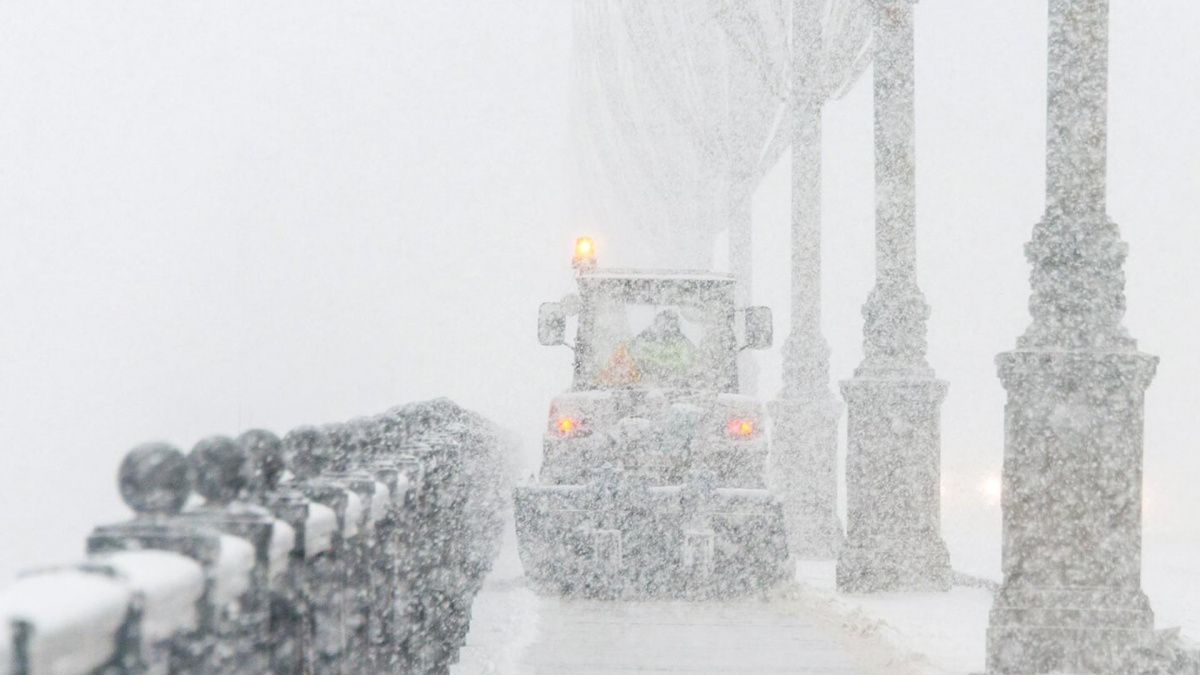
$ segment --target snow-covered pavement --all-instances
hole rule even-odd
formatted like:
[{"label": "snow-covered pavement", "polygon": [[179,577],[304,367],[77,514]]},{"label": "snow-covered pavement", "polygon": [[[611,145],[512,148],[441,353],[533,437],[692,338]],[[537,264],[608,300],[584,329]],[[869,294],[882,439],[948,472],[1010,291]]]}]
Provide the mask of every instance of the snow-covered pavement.
[{"label": "snow-covered pavement", "polygon": [[[474,606],[472,628],[454,675],[595,675],[617,673],[886,673],[890,675],[965,675],[984,671],[987,618],[993,595],[986,589],[957,586],[947,593],[839,594],[834,588],[834,565],[830,562],[803,562],[798,565],[797,583],[769,601],[745,601],[733,603],[627,603],[565,600],[538,596],[524,585],[513,534],[508,531],[501,557]],[[1147,565],[1147,589],[1159,614],[1159,628],[1182,625],[1186,636],[1194,633],[1195,624],[1187,621],[1197,593],[1184,572],[1195,545],[1185,541],[1188,556],[1180,553],[1177,566],[1164,565],[1175,558],[1156,547],[1152,564]],[[1164,588],[1178,589],[1174,595],[1160,591]]]},{"label": "snow-covered pavement", "polygon": [[985,640],[988,615],[993,599],[992,592],[983,588],[955,586],[947,593],[883,593],[867,595],[849,595],[835,592],[834,562],[802,562],[798,564],[797,579],[813,603],[826,603],[830,612],[842,617],[842,625],[849,629],[870,633],[904,655],[918,672],[942,675],[964,675],[983,671],[985,662]]},{"label": "snow-covered pavement", "polygon": [[839,636],[839,630],[795,604],[756,602],[726,604],[565,602],[549,600],[541,604],[539,633],[518,660],[521,673],[600,675],[630,672],[665,673],[863,673],[859,660]]},{"label": "snow-covered pavement", "polygon": [[620,673],[670,673],[715,674],[851,673],[900,675],[929,672],[923,660],[909,658],[867,622],[847,622],[841,607],[821,594],[794,585],[769,601],[751,600],[723,603],[574,601],[536,595],[525,586],[510,534],[500,561],[474,605],[472,627],[459,664],[452,669],[452,675],[610,675]]}]

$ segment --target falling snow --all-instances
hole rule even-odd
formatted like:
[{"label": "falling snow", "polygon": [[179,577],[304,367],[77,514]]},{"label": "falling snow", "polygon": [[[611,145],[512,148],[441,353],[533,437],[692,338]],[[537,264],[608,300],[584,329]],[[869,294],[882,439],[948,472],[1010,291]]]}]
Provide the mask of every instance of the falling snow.
[{"label": "falling snow", "polygon": [[[0,11],[0,87],[15,112],[0,114],[0,219],[13,280],[8,419],[27,431],[13,438],[2,524],[21,573],[0,589],[0,675],[144,673],[399,673],[417,675],[601,675],[606,673],[1173,674],[1200,673],[1200,600],[1191,589],[1200,548],[1178,492],[1190,493],[1191,337],[1181,309],[1136,285],[1163,269],[1190,303],[1173,245],[1129,247],[1141,228],[1194,208],[1153,169],[1200,130],[1174,122],[1171,143],[1109,144],[1114,134],[1169,125],[1150,113],[1130,116],[1129,93],[1176,88],[1184,75],[1131,78],[1113,48],[1135,15],[1107,0],[1046,0],[1046,11],[1004,6],[1047,37],[995,47],[1001,24],[991,7],[930,7],[912,0],[579,0],[523,6],[367,2],[357,9],[300,1],[295,7],[70,9],[20,1]],[[1045,162],[1044,212],[1006,224],[1025,235],[1027,323],[1004,314],[1020,244],[976,260],[1010,185],[1031,170],[984,153],[985,146],[1020,145],[1031,128]],[[829,251],[850,232],[874,254],[853,277]],[[1191,34],[1152,38],[1163,70],[1184,56]],[[859,114],[857,155],[827,142],[851,109]],[[945,170],[963,128],[971,130],[968,167]],[[837,187],[870,150],[860,194]],[[1165,491],[1147,476],[1167,466],[1185,488]],[[946,111],[977,110],[977,100],[1000,111],[947,123]],[[1161,363],[1153,352],[1178,332],[1187,344]],[[133,446],[101,480],[92,462]],[[96,483],[124,503],[124,514],[97,501]],[[989,452],[986,468],[968,473],[962,456]],[[1146,193],[1110,207],[1131,180]],[[953,249],[930,241],[953,220]],[[1156,425],[1173,425],[1178,443],[1166,449]],[[1171,25],[1191,10],[1163,1]],[[991,45],[982,61],[961,37]],[[1005,82],[1004,109],[988,91]],[[1158,303],[1171,320],[1146,319]]]}]

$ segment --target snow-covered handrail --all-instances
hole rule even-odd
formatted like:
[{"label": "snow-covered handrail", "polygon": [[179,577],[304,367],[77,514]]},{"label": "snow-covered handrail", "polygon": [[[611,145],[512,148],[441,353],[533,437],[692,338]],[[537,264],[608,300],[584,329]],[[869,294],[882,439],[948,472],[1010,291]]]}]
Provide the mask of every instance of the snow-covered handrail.
[{"label": "snow-covered handrail", "polygon": [[338,425],[297,428],[281,439],[257,429],[234,439],[218,436],[203,440],[187,455],[162,442],[138,446],[127,455],[118,473],[121,495],[137,515],[126,522],[97,527],[87,541],[88,558],[73,566],[29,572],[0,593],[0,675],[116,673],[442,673],[454,662],[467,632],[471,604],[498,551],[502,508],[507,494],[501,469],[504,438],[493,424],[445,399],[397,407],[382,415]]}]

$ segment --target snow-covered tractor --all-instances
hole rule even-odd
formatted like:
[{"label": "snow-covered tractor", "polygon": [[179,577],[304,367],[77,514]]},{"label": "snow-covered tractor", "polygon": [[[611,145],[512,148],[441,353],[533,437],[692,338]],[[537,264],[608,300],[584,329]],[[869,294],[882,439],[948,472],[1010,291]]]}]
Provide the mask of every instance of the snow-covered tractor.
[{"label": "snow-covered tractor", "polygon": [[738,393],[737,352],[771,346],[771,316],[768,307],[736,308],[733,277],[710,273],[598,269],[590,238],[576,241],[577,294],[540,307],[539,338],[543,345],[566,345],[568,318],[575,318],[573,386],[551,402],[539,479],[515,490],[516,524],[521,559],[528,579],[541,592],[594,597],[727,597],[761,592],[792,576],[780,505],[766,488],[769,449],[762,403]]}]

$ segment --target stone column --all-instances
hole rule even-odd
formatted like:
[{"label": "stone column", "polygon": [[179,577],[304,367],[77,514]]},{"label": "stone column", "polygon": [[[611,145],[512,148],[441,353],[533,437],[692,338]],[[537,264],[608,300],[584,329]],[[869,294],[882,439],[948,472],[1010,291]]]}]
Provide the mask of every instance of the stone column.
[{"label": "stone column", "polygon": [[997,674],[1067,672],[1112,673],[1155,672],[1138,654],[1152,639],[1153,615],[1140,585],[1144,392],[1154,375],[1157,359],[1139,352],[1121,324],[1125,307],[1123,265],[1127,250],[1106,210],[1108,0],[1049,0],[1048,114],[1046,212],[1025,252],[1032,265],[1030,309],[1033,321],[1013,351],[997,356],[999,375],[1008,394],[1003,479],[1003,584],[991,611],[988,633],[988,672]]},{"label": "stone column", "polygon": [[[737,280],[735,299],[737,309],[743,309],[753,304],[753,239],[752,196],[748,194],[740,194],[740,187],[731,189],[728,199],[728,254],[730,271]],[[739,392],[754,397],[758,397],[758,383],[759,369],[754,350],[746,349],[737,354]]]},{"label": "stone column", "polygon": [[772,433],[775,488],[783,497],[789,544],[793,558],[829,559],[835,556],[842,543],[842,527],[837,515],[837,427],[842,408],[829,387],[829,348],[821,332],[821,119],[822,111],[821,70],[823,1],[793,0],[792,183],[792,283],[791,328],[783,350],[783,392],[769,406],[773,422]]},{"label": "stone column", "polygon": [[948,589],[950,577],[948,553],[940,535],[940,406],[948,386],[934,374],[926,361],[926,320],[930,311],[916,282],[913,0],[874,0],[874,57],[876,170],[876,282],[864,307],[864,362],[841,387],[848,406],[847,492],[848,514],[847,542],[837,561],[837,587],[848,592]]}]

